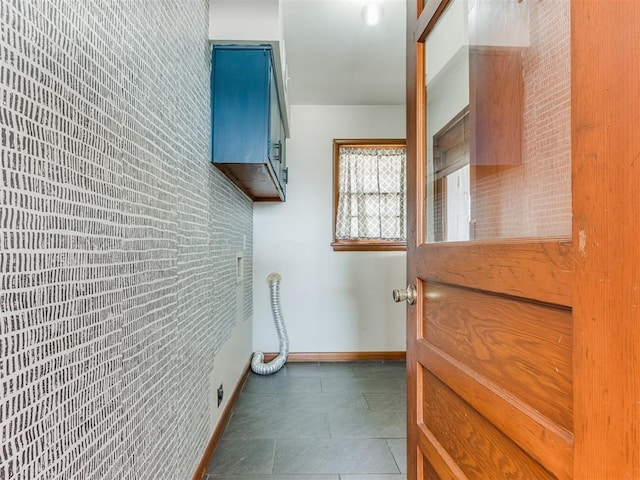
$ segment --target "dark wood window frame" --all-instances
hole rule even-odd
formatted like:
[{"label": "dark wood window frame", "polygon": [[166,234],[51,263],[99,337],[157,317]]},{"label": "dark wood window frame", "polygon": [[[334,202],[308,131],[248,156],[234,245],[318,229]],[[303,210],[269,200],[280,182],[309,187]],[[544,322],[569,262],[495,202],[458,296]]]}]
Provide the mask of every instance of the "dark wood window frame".
[{"label": "dark wood window frame", "polygon": [[339,191],[339,177],[340,147],[347,147],[374,148],[393,148],[406,147],[406,139],[334,139],[333,145],[333,240],[331,245],[334,251],[406,251],[406,241],[383,240],[367,239],[336,239],[336,226],[338,213]]}]

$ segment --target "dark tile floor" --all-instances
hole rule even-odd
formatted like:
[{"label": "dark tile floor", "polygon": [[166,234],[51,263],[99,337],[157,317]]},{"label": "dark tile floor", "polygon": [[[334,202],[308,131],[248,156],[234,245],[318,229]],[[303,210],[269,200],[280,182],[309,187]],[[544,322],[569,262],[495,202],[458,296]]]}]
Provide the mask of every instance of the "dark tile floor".
[{"label": "dark tile floor", "polygon": [[207,468],[205,480],[406,480],[406,383],[404,362],[343,362],[337,363],[289,363],[273,376],[261,376],[251,373],[237,401],[228,424]]}]

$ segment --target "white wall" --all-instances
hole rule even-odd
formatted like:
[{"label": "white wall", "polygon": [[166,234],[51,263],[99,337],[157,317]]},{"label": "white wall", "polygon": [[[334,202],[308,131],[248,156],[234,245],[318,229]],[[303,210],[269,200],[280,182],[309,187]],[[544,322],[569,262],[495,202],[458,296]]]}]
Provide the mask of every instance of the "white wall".
[{"label": "white wall", "polygon": [[406,281],[406,254],[402,252],[334,252],[331,247],[332,235],[332,144],[333,138],[405,138],[405,106],[320,106],[292,105],[291,137],[287,144],[287,162],[290,169],[286,203],[254,204],[254,309],[253,350],[271,352],[278,351],[278,339],[271,314],[266,276],[274,270],[282,274],[281,293],[282,312],[288,330],[291,352],[405,351],[405,304],[392,303],[391,289],[404,286]]},{"label": "white wall", "polygon": [[[209,374],[209,403],[211,407],[209,411],[209,430],[213,432],[233,393],[244,373],[252,354],[251,346],[252,319],[244,315],[244,306],[246,298],[245,282],[251,280],[245,276],[243,280],[237,284],[235,291],[236,306],[235,311],[235,324],[230,336],[216,353],[212,369]],[[219,407],[217,403],[217,388],[223,384],[223,399]],[[250,269],[252,265],[245,265],[245,269]],[[245,248],[244,254],[251,253]]]},{"label": "white wall", "polygon": [[209,39],[238,40],[244,41],[251,40],[269,40],[281,38],[279,0],[256,0],[240,2],[236,0],[210,0],[209,5]]}]

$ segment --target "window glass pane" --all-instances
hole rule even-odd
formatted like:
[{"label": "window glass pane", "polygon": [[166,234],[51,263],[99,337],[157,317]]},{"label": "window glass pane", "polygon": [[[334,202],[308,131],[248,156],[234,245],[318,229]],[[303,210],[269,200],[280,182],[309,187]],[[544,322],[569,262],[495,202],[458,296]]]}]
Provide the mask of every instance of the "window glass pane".
[{"label": "window glass pane", "polygon": [[406,148],[397,144],[360,146],[348,145],[339,145],[337,158],[339,177],[336,182],[339,186],[336,216],[336,240],[368,240],[401,242],[405,241],[406,206],[405,170],[406,160]]},{"label": "window glass pane", "polygon": [[426,129],[426,238],[428,242],[502,239],[509,238],[569,236],[571,232],[570,139],[570,35],[569,0],[542,2],[507,0],[452,0],[428,36],[425,49],[427,114]]}]

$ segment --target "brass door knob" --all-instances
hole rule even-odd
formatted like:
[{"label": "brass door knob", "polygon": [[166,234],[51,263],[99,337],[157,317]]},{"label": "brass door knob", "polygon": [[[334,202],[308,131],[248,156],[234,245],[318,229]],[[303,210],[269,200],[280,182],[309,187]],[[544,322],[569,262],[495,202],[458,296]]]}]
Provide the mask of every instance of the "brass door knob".
[{"label": "brass door knob", "polygon": [[398,303],[399,302],[405,301],[411,305],[415,303],[417,299],[417,291],[415,285],[408,285],[406,289],[394,289],[392,293],[393,295],[393,300]]}]

